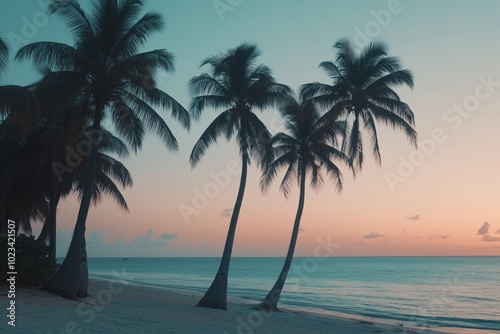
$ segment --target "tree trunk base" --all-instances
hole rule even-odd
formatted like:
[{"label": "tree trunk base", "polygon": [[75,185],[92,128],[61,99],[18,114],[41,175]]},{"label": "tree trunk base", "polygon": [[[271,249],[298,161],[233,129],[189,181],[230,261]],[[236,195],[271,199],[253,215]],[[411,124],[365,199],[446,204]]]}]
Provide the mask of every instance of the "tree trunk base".
[{"label": "tree trunk base", "polygon": [[277,305],[268,300],[264,300],[264,301],[252,307],[252,309],[268,313],[272,313],[280,311],[277,306]]},{"label": "tree trunk base", "polygon": [[217,273],[216,277],[209,288],[201,299],[196,306],[209,308],[227,310],[227,276],[221,273]]},{"label": "tree trunk base", "polygon": [[58,295],[64,298],[73,300],[77,297],[76,293],[76,289],[59,283],[60,279],[55,279],[56,277],[53,278],[40,289],[50,293]]},{"label": "tree trunk base", "polygon": [[215,309],[227,310],[227,304],[223,302],[219,302],[214,300],[209,300],[204,298],[200,300],[196,306],[199,307],[205,307]]}]

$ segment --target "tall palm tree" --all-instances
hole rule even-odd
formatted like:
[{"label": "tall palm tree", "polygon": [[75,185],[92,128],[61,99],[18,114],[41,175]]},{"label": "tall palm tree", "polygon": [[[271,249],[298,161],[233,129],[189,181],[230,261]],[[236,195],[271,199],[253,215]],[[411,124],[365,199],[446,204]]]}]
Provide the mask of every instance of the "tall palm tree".
[{"label": "tall palm tree", "polygon": [[194,117],[198,117],[204,109],[211,107],[223,110],[207,128],[203,133],[193,148],[190,159],[193,168],[200,160],[209,146],[217,141],[220,136],[225,136],[228,140],[234,135],[237,141],[242,161],[242,169],[239,189],[230,222],[221,262],[215,277],[209,288],[197,305],[212,308],[226,309],[228,274],[235,233],[245,189],[247,174],[247,167],[252,157],[259,163],[263,165],[266,150],[269,151],[271,135],[263,123],[254,112],[255,108],[262,110],[269,107],[278,106],[288,103],[291,99],[291,90],[285,85],[276,83],[269,68],[261,64],[257,65],[256,61],[260,53],[255,45],[244,44],[203,61],[201,66],[209,65],[209,73],[204,73],[191,79],[189,84],[192,97],[191,110]]},{"label": "tall palm tree", "polygon": [[272,182],[280,170],[286,170],[280,185],[280,189],[287,198],[292,186],[296,181],[299,186],[299,200],[290,242],[285,261],[280,274],[273,287],[262,302],[256,308],[271,311],[276,310],[292,261],[298,237],[305,199],[306,181],[309,175],[310,185],[313,189],[317,189],[324,183],[322,168],[329,175],[338,191],[342,191],[342,174],[334,161],[339,161],[352,168],[350,160],[347,156],[337,148],[338,142],[345,135],[346,123],[342,121],[324,124],[321,120],[318,113],[313,104],[309,103],[303,104],[293,103],[282,110],[288,133],[279,133],[273,137],[274,159],[264,170],[261,180],[261,187],[264,191],[268,190]]},{"label": "tall palm tree", "polygon": [[[116,130],[134,150],[140,149],[146,129],[155,132],[169,149],[178,149],[177,141],[167,124],[154,110],[153,106],[169,109],[174,117],[187,129],[190,125],[190,115],[178,102],[155,86],[155,74],[157,70],[173,71],[173,56],[164,49],[145,52],[138,52],[151,34],[161,31],[164,27],[164,22],[160,14],[151,11],[140,17],[143,2],[138,0],[93,0],[93,9],[90,14],[83,10],[76,0],[53,0],[48,7],[50,13],[62,16],[75,39],[74,46],[52,42],[40,42],[29,44],[18,51],[16,58],[21,61],[30,57],[38,68],[50,68],[61,74],[60,80],[80,87],[78,100],[82,107],[92,119],[92,128],[98,135],[102,128],[102,123],[106,116],[110,118]],[[96,140],[94,140],[89,158],[84,189],[72,239],[67,255],[57,273],[44,288],[49,291],[67,298],[74,298],[87,293],[79,288],[81,259],[84,251],[84,239],[86,220],[92,197],[98,153]]]},{"label": "tall palm tree", "polygon": [[414,128],[414,115],[407,103],[403,102],[392,87],[404,85],[413,88],[413,74],[408,70],[402,68],[398,58],[388,56],[386,45],[374,41],[358,54],[348,40],[344,39],[337,42],[333,48],[337,51],[337,57],[335,61],[324,61],[319,66],[334,80],[332,85],[315,82],[303,85],[300,94],[302,99],[312,101],[320,107],[328,110],[324,116],[325,120],[337,119],[341,117],[347,117],[352,124],[350,133],[347,140],[343,143],[347,148],[349,155],[360,169],[363,165],[363,143],[361,131],[362,127],[366,130],[370,140],[374,156],[377,162],[381,162],[376,122],[381,122],[403,131],[412,144],[417,145],[417,134]]}]

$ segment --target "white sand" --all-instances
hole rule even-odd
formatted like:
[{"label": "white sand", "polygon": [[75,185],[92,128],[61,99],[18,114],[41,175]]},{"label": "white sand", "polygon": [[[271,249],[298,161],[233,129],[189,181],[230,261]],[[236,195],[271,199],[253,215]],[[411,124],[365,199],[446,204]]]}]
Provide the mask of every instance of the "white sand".
[{"label": "white sand", "polygon": [[[75,301],[66,299],[35,289],[17,289],[16,294],[16,327],[7,325],[6,306],[8,301],[5,292],[5,287],[0,288],[2,314],[0,328],[0,333],[82,334],[87,333],[111,334],[120,333],[184,333],[188,334],[205,333],[242,334],[281,333],[293,334],[318,333],[358,334],[365,333],[404,333],[411,334],[422,333],[431,334],[440,332],[399,326],[365,319],[321,315],[303,312],[283,311],[270,314],[251,309],[250,305],[238,304],[232,298],[227,311],[194,307],[200,297],[199,293],[140,287],[109,281],[91,280],[89,290],[91,297]],[[447,333],[460,333],[453,330]]]}]

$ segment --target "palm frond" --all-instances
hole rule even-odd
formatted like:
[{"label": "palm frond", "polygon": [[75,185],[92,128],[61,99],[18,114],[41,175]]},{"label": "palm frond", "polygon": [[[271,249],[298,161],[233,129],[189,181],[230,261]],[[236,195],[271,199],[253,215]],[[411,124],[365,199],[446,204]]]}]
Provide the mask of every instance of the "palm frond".
[{"label": "palm frond", "polygon": [[[142,147],[142,144],[145,133],[143,122],[133,113],[131,108],[121,101],[121,102],[116,103],[112,111],[112,115],[114,122],[115,127],[117,131],[128,143],[135,152]],[[131,112],[124,112],[124,110],[128,110]]]},{"label": "palm frond", "polygon": [[77,50],[70,46],[62,43],[50,42],[34,42],[19,49],[15,56],[15,60],[19,61],[32,60],[35,67],[40,68],[47,67],[54,70],[63,71],[67,71],[76,70],[75,60],[77,56]]},{"label": "palm frond", "polygon": [[119,59],[124,59],[136,53],[139,48],[143,46],[152,34],[163,31],[165,24],[161,14],[154,12],[148,12],[131,27],[129,28],[127,32],[119,41],[115,54],[111,57]]},{"label": "palm frond", "polygon": [[129,172],[123,164],[119,161],[105,154],[104,155],[100,149],[99,151],[97,161],[97,170],[101,171],[111,178],[119,182],[122,187],[131,187],[133,184],[132,178]]},{"label": "palm frond", "polygon": [[8,62],[9,52],[9,46],[5,40],[0,37],[0,75],[1,75],[7,66]]},{"label": "palm frond", "polygon": [[206,129],[200,137],[193,148],[190,157],[190,163],[194,168],[204,154],[206,150],[211,144],[216,142],[218,137],[226,133],[231,125],[230,120],[230,110],[226,110],[216,117],[212,122]]},{"label": "palm frond", "polygon": [[381,162],[381,158],[377,131],[375,122],[370,112],[369,111],[362,113],[364,125],[367,130],[368,134],[371,144],[375,160],[380,166]]},{"label": "palm frond", "polygon": [[371,108],[373,111],[372,116],[377,120],[390,125],[395,129],[403,131],[410,142],[412,144],[417,148],[418,137],[417,133],[414,128],[403,119],[394,113],[388,110],[373,104],[372,103]]},{"label": "palm frond", "polygon": [[136,116],[141,119],[146,128],[153,132],[157,134],[158,136],[169,149],[174,150],[178,150],[178,144],[176,139],[169,127],[163,118],[162,119],[153,108],[147,103],[141,99],[134,95],[124,92],[123,95],[125,97],[127,106],[131,108]]},{"label": "palm frond", "polygon": [[52,0],[48,7],[49,13],[59,15],[65,20],[67,25],[75,36],[76,41],[94,42],[95,41],[93,29],[92,25],[85,12],[76,0]]},{"label": "palm frond", "polygon": [[130,153],[128,150],[127,146],[122,140],[115,136],[109,131],[105,129],[101,129],[100,133],[101,133],[102,138],[98,146],[99,152],[106,153],[111,153],[116,154],[120,157],[128,157]]}]

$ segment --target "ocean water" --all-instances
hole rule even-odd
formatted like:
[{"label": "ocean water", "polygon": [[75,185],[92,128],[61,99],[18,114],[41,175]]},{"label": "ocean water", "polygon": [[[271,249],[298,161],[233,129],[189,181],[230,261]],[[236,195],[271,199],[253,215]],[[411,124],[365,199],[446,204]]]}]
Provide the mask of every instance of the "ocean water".
[{"label": "ocean water", "polygon": [[[500,257],[356,257],[352,258],[295,258],[279,306],[301,307],[313,311],[330,311],[384,319],[398,323],[429,327],[456,327],[476,329],[500,331]],[[89,258],[90,277],[107,279],[115,277],[112,271],[123,272],[131,283],[140,285],[165,287],[204,292],[210,284],[218,267],[219,258],[130,258],[126,261],[120,258]],[[229,275],[228,295],[255,301],[262,299],[273,285],[283,263],[283,258],[233,258]]]}]

